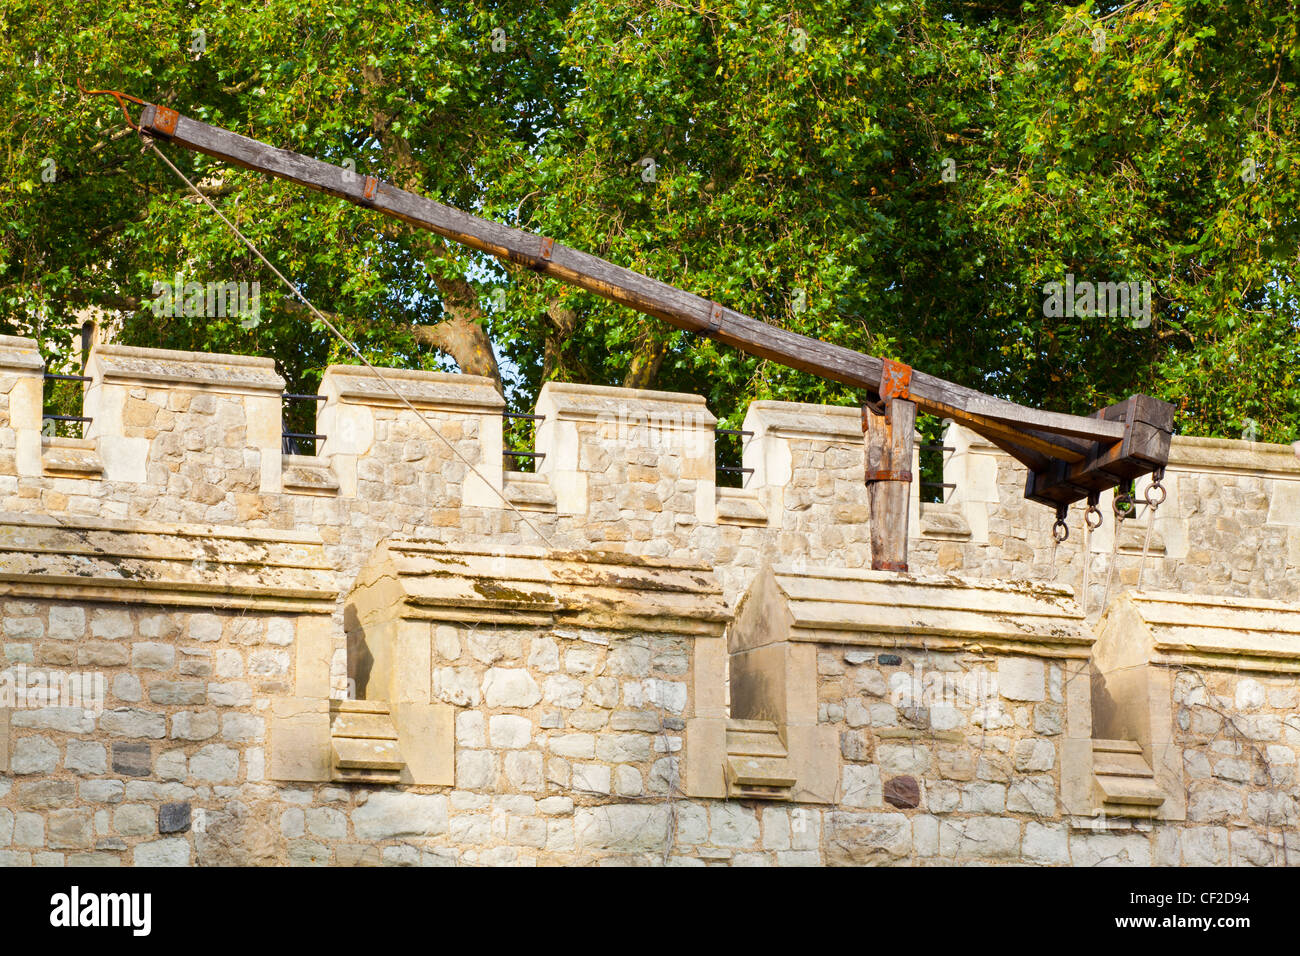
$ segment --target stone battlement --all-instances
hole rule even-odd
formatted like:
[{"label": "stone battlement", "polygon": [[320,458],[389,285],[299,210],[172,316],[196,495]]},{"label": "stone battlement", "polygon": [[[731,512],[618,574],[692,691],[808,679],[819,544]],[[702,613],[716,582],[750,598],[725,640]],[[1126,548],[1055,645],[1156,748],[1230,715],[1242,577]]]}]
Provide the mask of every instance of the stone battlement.
[{"label": "stone battlement", "polygon": [[[458,528],[473,534],[506,533],[540,544],[537,529],[555,544],[662,556],[685,552],[724,564],[754,565],[756,553],[860,567],[870,564],[858,409],[763,401],[752,403],[744,420],[743,488],[718,485],[714,419],[699,396],[558,383],[545,384],[537,402],[536,471],[510,471],[503,456],[503,400],[486,378],[385,368],[392,389],[360,366],[330,366],[323,375],[315,429],[325,436],[316,456],[282,453],[283,382],[270,359],[107,346],[94,347],[87,362],[82,439],[42,436],[42,361],[32,340],[4,336],[0,341],[0,483],[9,510],[323,530],[327,542],[346,527],[375,523],[377,535]],[[1107,520],[1089,542],[1094,571],[1110,571],[1110,590],[1134,584],[1144,544],[1149,572],[1161,587],[1288,599],[1300,596],[1300,489],[1300,457],[1288,446],[1179,436],[1173,442],[1165,485],[1170,493],[1148,541],[1145,509],[1123,525],[1116,543],[1109,494],[1100,503]],[[954,486],[945,505],[921,505],[915,482],[910,512],[913,567],[986,576],[1054,580],[1082,594],[1081,515],[1073,508],[1071,539],[1057,549],[1050,544],[1051,511],[1023,500],[1023,468],[964,427],[947,431],[942,480]],[[1099,612],[1104,592],[1088,595],[1089,612]],[[392,513],[354,521],[381,503]],[[725,581],[734,597],[744,581]]]},{"label": "stone battlement", "polygon": [[911,574],[872,572],[858,409],[755,401],[744,419],[744,487],[718,485],[714,420],[702,397],[548,382],[537,399],[536,472],[505,468],[502,396],[482,377],[383,369],[395,392],[364,368],[333,365],[322,376],[315,431],[326,436],[315,456],[283,453],[284,383],[269,359],[97,346],[87,360],[82,437],[42,435],[43,362],[32,340],[4,337],[0,355],[0,864],[870,864],[1292,864],[1300,851],[1295,769],[1300,763],[1300,461],[1287,446],[1175,437],[1161,507],[1115,526],[1107,495],[1102,530],[1085,537],[1077,507],[1066,543],[1051,541],[1052,511],[1023,501],[1024,468],[969,431],[948,429],[943,480],[955,486],[944,505],[912,504]]}]

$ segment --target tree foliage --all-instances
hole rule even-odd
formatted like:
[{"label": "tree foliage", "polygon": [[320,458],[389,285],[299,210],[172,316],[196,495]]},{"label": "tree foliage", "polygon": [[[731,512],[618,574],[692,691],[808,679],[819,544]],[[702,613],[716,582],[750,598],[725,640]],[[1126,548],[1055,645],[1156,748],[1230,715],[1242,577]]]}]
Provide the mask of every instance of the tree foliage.
[{"label": "tree foliage", "polygon": [[[121,319],[119,338],[129,344],[275,355],[295,390],[313,389],[324,365],[350,357],[132,135],[112,99],[81,97],[75,83],[123,90],[253,137],[377,176],[484,216],[528,228],[775,323],[1023,402],[1083,414],[1139,390],[1177,403],[1182,432],[1282,440],[1300,438],[1297,314],[1298,11],[1292,4],[1175,0],[1096,5],[825,0],[789,9],[766,3],[599,2],[425,4],[402,0],[285,0],[68,4],[11,0],[0,30],[0,330],[36,334],[56,363],[70,368],[79,312],[94,305]],[[733,424],[752,398],[848,403],[859,398],[844,387],[747,356],[336,200],[163,145],[163,149],[374,362],[498,375],[514,405],[525,408],[550,378],[700,392]],[[150,306],[153,284],[181,275],[203,281],[261,281],[261,319],[157,317]],[[1090,282],[1150,281],[1155,296],[1149,322],[1113,315],[1044,316],[1044,286],[1069,274]]]}]

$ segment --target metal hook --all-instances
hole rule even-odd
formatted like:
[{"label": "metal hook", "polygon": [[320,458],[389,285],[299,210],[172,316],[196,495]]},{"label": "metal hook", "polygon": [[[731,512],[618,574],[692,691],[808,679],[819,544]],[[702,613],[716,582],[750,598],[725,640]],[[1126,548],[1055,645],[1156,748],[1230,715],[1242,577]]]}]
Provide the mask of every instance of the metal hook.
[{"label": "metal hook", "polygon": [[127,124],[136,132],[140,132],[140,128],[132,119],[124,101],[125,99],[140,105],[149,105],[146,101],[119,91],[106,89],[100,90],[87,90],[78,77],[75,83],[83,95],[110,95],[114,97],[121,108]]}]

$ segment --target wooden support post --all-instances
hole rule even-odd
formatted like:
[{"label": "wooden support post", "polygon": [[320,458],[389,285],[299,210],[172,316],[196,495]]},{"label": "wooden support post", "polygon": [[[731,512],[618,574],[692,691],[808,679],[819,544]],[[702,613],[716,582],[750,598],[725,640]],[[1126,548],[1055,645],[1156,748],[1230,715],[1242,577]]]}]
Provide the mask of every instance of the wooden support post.
[{"label": "wooden support post", "polygon": [[870,406],[863,409],[867,485],[869,501],[872,568],[878,570],[907,571],[908,522],[916,406],[913,402],[898,398],[886,400],[883,414],[877,414]]}]

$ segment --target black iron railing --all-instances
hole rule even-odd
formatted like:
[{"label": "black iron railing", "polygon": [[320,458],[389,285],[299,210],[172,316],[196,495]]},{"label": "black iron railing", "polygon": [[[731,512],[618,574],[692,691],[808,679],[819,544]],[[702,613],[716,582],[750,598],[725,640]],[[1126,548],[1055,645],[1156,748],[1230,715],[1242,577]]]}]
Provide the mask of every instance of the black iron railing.
[{"label": "black iron railing", "polygon": [[[282,453],[295,455],[303,454],[299,446],[299,441],[313,441],[313,454],[319,454],[320,446],[326,439],[325,435],[312,432],[297,432],[289,430],[286,416],[282,414]],[[294,401],[301,402],[321,402],[326,400],[328,396],[305,394],[285,393],[282,398],[286,402]]]},{"label": "black iron railing", "polygon": [[[716,470],[719,476],[729,476],[733,475],[746,476],[753,473],[754,469],[736,465],[719,464],[716,465]],[[753,432],[748,430],[736,429],[716,428],[715,434],[721,436],[735,436],[742,439],[739,457],[743,456],[743,438],[753,436]],[[729,479],[726,483],[719,477],[718,486],[743,487],[746,480],[745,476],[737,479]],[[721,460],[723,454],[719,445],[719,457]]]},{"label": "black iron railing", "polygon": [[[508,466],[512,464],[517,466],[509,470],[525,470],[518,466],[524,462],[531,463],[534,473],[537,468],[537,464],[546,457],[544,453],[522,450],[508,449],[503,452],[503,458]],[[522,413],[502,412],[502,418],[508,420],[523,420],[539,423],[545,420],[544,416],[534,414]]]},{"label": "black iron railing", "polygon": [[[58,422],[72,422],[84,425],[89,423],[94,419],[83,415],[70,415],[42,414],[42,433],[52,437],[58,434]],[[59,381],[88,382],[94,380],[89,376],[44,372],[45,381]],[[46,426],[46,422],[52,423]]]}]

